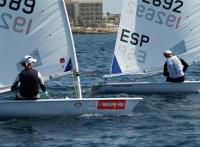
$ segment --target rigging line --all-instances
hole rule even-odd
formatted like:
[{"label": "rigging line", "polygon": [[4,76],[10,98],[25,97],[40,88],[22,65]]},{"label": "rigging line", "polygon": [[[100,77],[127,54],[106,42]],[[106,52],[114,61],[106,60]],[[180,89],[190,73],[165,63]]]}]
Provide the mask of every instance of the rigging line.
[{"label": "rigging line", "polygon": [[49,92],[48,95],[44,94],[43,92],[39,91],[41,95],[48,97],[50,99],[55,99],[49,95]]},{"label": "rigging line", "polygon": [[158,76],[161,76],[161,73],[155,73],[157,74],[146,75],[145,77],[145,75],[141,77],[135,78],[132,80],[134,81],[147,78]]},{"label": "rigging line", "polygon": [[146,78],[148,78],[156,76],[161,76],[161,74],[159,72],[158,74],[154,74],[146,76],[140,77],[141,78],[137,78],[133,79],[136,80],[134,81]]}]

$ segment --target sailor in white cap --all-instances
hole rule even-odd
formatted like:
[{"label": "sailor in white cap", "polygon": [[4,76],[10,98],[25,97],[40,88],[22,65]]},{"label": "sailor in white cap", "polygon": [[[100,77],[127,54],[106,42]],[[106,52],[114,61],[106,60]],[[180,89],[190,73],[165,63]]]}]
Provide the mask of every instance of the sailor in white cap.
[{"label": "sailor in white cap", "polygon": [[33,69],[33,64],[37,62],[37,59],[35,59],[31,56],[30,55],[26,55],[23,60],[23,64],[21,64],[25,66],[25,69],[21,71],[16,78],[12,86],[11,87],[11,91],[15,91],[18,90],[18,84],[19,86],[19,91],[16,96],[16,100],[17,99],[23,100],[21,99],[30,100],[37,99],[40,97],[39,92],[39,88],[41,88],[43,92],[47,95],[48,95],[48,91],[47,93],[46,88],[42,77],[40,73],[35,69]]},{"label": "sailor in white cap", "polygon": [[174,53],[170,50],[167,50],[163,52],[163,54],[166,59],[166,61],[164,65],[163,74],[166,78],[166,81],[169,82],[184,82],[185,78],[185,73],[188,67],[188,65],[183,59],[179,58],[173,54]]}]

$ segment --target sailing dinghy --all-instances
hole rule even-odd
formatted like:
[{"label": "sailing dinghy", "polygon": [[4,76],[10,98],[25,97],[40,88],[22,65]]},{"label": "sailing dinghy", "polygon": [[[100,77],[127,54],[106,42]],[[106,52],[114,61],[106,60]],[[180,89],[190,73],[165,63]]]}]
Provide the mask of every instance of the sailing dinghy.
[{"label": "sailing dinghy", "polygon": [[93,90],[103,93],[122,93],[145,94],[177,93],[190,92],[198,92],[200,89],[200,81],[186,81],[182,83],[171,83],[162,81],[154,82],[149,81],[125,82],[119,81],[115,82],[111,82],[113,77],[116,77],[126,75],[136,76],[143,75],[152,75],[161,74],[165,60],[162,53],[166,50],[172,50],[177,55],[185,60],[190,65],[200,59],[200,22],[198,18],[200,17],[200,1],[198,0],[187,1],[181,0],[170,0],[166,1],[162,0],[124,0],[124,2],[115,48],[112,63],[110,74],[103,77],[108,80],[103,83],[98,83],[93,86]]},{"label": "sailing dinghy", "polygon": [[[0,36],[1,34],[0,65],[1,70],[0,75],[0,93],[10,91],[10,86],[18,73],[22,70],[19,61],[27,54],[32,56],[38,60],[37,64],[35,64],[36,68],[43,76],[47,80],[57,77],[69,74],[78,73],[79,71],[74,44],[64,0],[26,0],[18,1],[9,0],[0,2]],[[78,98],[69,98],[43,99],[42,97],[38,100],[0,100],[0,118],[15,118],[38,117],[60,116],[89,114],[116,115],[128,115],[142,98],[82,98],[81,88],[79,74],[76,74],[76,85],[78,92]]]}]

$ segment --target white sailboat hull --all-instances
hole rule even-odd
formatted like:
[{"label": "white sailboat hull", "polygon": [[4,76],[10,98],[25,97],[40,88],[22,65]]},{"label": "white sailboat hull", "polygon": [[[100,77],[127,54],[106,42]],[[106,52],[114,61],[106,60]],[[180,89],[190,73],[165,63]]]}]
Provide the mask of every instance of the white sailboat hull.
[{"label": "white sailboat hull", "polygon": [[199,92],[200,90],[200,81],[186,81],[182,83],[160,82],[135,82],[117,83],[101,83],[93,86],[93,91],[94,91],[102,93],[120,93],[139,94],[156,94],[175,93],[182,93]]},{"label": "white sailboat hull", "polygon": [[50,99],[28,100],[21,100],[1,101],[0,104],[0,119],[19,118],[27,118],[42,117],[69,116],[73,116],[75,115],[80,116],[86,114],[97,114],[109,116],[113,116],[128,115],[134,108],[142,98],[86,98],[84,99]]}]

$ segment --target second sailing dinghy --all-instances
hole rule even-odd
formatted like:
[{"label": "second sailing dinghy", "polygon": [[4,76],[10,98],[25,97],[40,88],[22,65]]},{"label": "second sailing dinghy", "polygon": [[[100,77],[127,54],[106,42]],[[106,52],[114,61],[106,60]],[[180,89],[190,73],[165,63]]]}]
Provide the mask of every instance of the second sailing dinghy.
[{"label": "second sailing dinghy", "polygon": [[[184,59],[187,63],[191,64],[200,59],[200,23],[199,19],[200,15],[200,0],[194,0],[190,1],[184,0],[123,0],[124,4],[116,43],[114,53],[110,75],[103,76],[105,78],[109,78],[126,75],[136,76],[141,75],[154,75],[162,72],[165,59],[162,53],[166,50],[172,50],[175,54]],[[200,81],[186,81],[182,83],[156,82],[144,81],[146,82],[110,82],[106,81],[106,82],[94,85],[93,89],[105,93],[126,93],[143,94],[156,93],[154,94],[167,93],[192,92],[198,92],[200,89]]]},{"label": "second sailing dinghy", "polygon": [[[5,92],[10,90],[10,86],[18,73],[23,69],[18,62],[27,54],[32,56],[38,60],[35,68],[38,69],[46,80],[68,74],[78,73],[79,72],[75,49],[66,9],[65,7],[64,0],[7,0],[0,2],[0,34],[1,38],[0,61],[0,66],[1,70],[0,75],[0,93]],[[78,98],[72,98],[42,99],[42,97],[38,100],[0,100],[0,118],[36,117],[58,116],[92,114],[113,115],[128,115],[142,98],[82,98],[81,88],[79,76],[80,75],[76,74],[76,84],[78,91]]]}]

